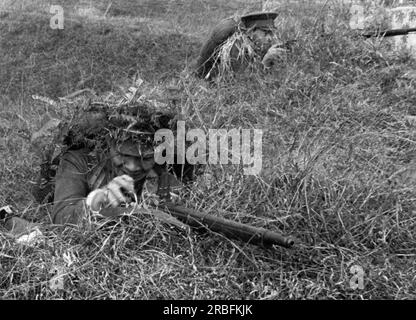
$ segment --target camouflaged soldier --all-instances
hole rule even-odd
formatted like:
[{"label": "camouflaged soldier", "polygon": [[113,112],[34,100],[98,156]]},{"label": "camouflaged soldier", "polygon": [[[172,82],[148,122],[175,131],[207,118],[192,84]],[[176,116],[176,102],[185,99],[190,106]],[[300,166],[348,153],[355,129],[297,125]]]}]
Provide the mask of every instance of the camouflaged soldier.
[{"label": "camouflaged soldier", "polygon": [[[270,68],[278,57],[284,51],[282,42],[276,36],[274,22],[278,14],[274,12],[256,12],[247,15],[231,17],[220,21],[211,32],[201,49],[195,65],[195,72],[198,77],[207,79],[211,79],[218,74],[218,68],[221,63],[220,51],[222,46],[230,39],[237,34],[243,34],[245,38],[252,48],[257,58],[261,61],[265,68]],[[235,71],[242,67],[238,61],[241,56],[238,47],[240,39],[236,41],[230,51],[230,58],[233,64],[232,69]]]},{"label": "camouflaged soldier", "polygon": [[[99,212],[102,208],[117,207],[124,203],[128,203],[134,200],[134,195],[140,197],[146,180],[150,177],[157,178],[160,173],[168,169],[166,165],[156,165],[154,158],[154,147],[153,138],[156,131],[162,128],[173,128],[174,124],[173,116],[168,114],[156,114],[144,113],[145,108],[141,106],[129,108],[130,114],[126,115],[123,110],[116,114],[101,116],[94,114],[82,114],[74,121],[65,137],[66,150],[59,157],[59,162],[56,172],[50,170],[48,176],[42,178],[48,183],[39,183],[33,191],[35,198],[40,202],[45,202],[46,189],[53,187],[53,199],[52,222],[56,224],[78,224],[88,212]],[[172,173],[176,176],[181,176],[180,180],[190,179],[193,174],[193,166],[187,164],[175,166],[170,167]],[[178,185],[179,181],[171,175],[172,184]],[[133,113],[130,111],[136,108]]]},{"label": "camouflaged soldier", "polygon": [[152,149],[128,141],[117,144],[116,142],[112,143],[108,152],[97,163],[97,155],[93,155],[88,148],[84,148],[76,150],[69,150],[62,155],[55,179],[54,203],[52,217],[54,224],[77,224],[87,208],[95,213],[106,207],[117,207],[121,204],[132,201],[128,194],[140,194],[145,180],[155,165]]}]

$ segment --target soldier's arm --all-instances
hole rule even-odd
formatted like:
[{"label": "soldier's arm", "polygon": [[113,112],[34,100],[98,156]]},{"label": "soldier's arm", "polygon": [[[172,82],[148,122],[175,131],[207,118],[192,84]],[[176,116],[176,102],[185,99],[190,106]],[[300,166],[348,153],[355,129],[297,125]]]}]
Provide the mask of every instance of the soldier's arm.
[{"label": "soldier's arm", "polygon": [[88,166],[87,159],[87,151],[83,149],[84,150],[69,151],[64,154],[61,158],[60,164],[56,175],[53,210],[52,215],[53,224],[78,224],[82,216],[86,213],[85,206],[85,198],[88,194],[89,190],[87,179]]}]

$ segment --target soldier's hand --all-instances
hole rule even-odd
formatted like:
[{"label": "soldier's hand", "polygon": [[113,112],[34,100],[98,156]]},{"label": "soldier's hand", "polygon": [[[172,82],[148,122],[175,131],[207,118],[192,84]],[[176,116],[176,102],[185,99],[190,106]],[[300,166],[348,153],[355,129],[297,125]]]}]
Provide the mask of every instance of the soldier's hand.
[{"label": "soldier's hand", "polygon": [[134,181],[129,175],[123,175],[115,178],[103,188],[97,189],[91,192],[86,199],[86,203],[89,208],[93,211],[98,211],[104,207],[118,207],[122,203],[126,203],[130,201],[130,198],[125,195],[129,193],[134,193]]},{"label": "soldier's hand", "polygon": [[118,207],[122,203],[126,203],[130,202],[130,198],[126,195],[129,193],[134,193],[134,179],[127,175],[123,175],[113,179],[106,187],[107,191],[107,205],[113,207]]}]

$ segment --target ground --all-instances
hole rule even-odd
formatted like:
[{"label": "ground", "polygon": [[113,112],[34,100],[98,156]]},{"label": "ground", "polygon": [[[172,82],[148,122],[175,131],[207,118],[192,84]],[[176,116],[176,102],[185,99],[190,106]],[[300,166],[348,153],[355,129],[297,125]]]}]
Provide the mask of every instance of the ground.
[{"label": "ground", "polygon": [[415,129],[416,123],[414,61],[406,52],[392,52],[379,40],[365,40],[349,31],[345,10],[303,1],[282,5],[277,23],[280,36],[285,40],[294,40],[286,57],[271,71],[254,68],[233,76],[224,74],[218,82],[207,83],[191,76],[190,69],[204,38],[219,20],[230,15],[262,9],[260,1],[143,1],[58,1],[65,9],[65,29],[53,31],[49,26],[49,2],[41,0],[3,1],[0,11],[0,206],[9,205],[23,218],[48,226],[50,207],[36,204],[30,193],[39,160],[31,148],[28,135],[39,127],[46,109],[30,97],[35,94],[56,100],[79,89],[90,88],[101,94],[127,84],[136,73],[150,86],[160,88],[173,83],[182,85],[180,106],[192,126],[205,128],[257,128],[263,130],[263,169],[259,176],[244,176],[241,166],[209,166],[184,199],[188,207],[295,236],[299,241],[293,250],[254,247],[211,233],[182,233],[162,225],[150,217],[136,217],[75,228],[45,230],[42,242],[33,247],[19,244],[2,229],[0,233],[0,298],[48,299],[52,298],[185,299],[414,299],[416,290],[415,233]]}]

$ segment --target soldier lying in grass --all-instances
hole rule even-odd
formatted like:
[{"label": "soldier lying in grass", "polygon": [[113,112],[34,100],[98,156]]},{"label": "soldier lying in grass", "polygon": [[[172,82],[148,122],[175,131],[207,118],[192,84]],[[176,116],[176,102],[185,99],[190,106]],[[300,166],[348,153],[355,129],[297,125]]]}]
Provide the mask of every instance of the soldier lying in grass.
[{"label": "soldier lying in grass", "polygon": [[278,14],[274,12],[255,12],[241,16],[235,16],[224,19],[215,25],[207,39],[202,46],[194,67],[197,76],[209,80],[217,76],[226,70],[235,72],[244,69],[256,60],[260,60],[263,66],[267,69],[273,66],[284,55],[286,51],[284,43],[278,39],[274,22]]},{"label": "soldier lying in grass", "polygon": [[[98,212],[103,208],[116,207],[132,201],[141,195],[144,185],[149,175],[156,179],[160,174],[168,169],[167,165],[156,165],[154,158],[154,133],[161,128],[170,129],[174,126],[174,117],[170,114],[156,113],[148,110],[143,106],[129,106],[123,110],[111,108],[102,112],[80,114],[79,119],[72,122],[65,138],[66,151],[59,156],[59,164],[56,170],[56,174],[52,171],[52,177],[43,177],[50,182],[46,186],[53,184],[53,199],[52,222],[56,224],[78,224],[88,212]],[[171,172],[185,179],[190,179],[193,174],[193,166],[187,164],[183,165],[173,165],[169,168]],[[40,182],[33,192],[36,199],[40,202],[44,202],[45,188]],[[178,185],[179,181],[171,176],[172,184]]]},{"label": "soldier lying in grass", "polygon": [[89,149],[71,150],[63,154],[55,179],[54,203],[52,217],[54,224],[77,224],[88,209],[94,212],[99,212],[102,207],[117,207],[123,203],[127,203],[133,200],[132,194],[140,195],[144,184],[148,175],[155,166],[153,148],[144,148],[144,146],[130,141],[119,144],[113,142],[108,153],[103,157],[103,161],[91,168],[91,165],[94,161]]}]

